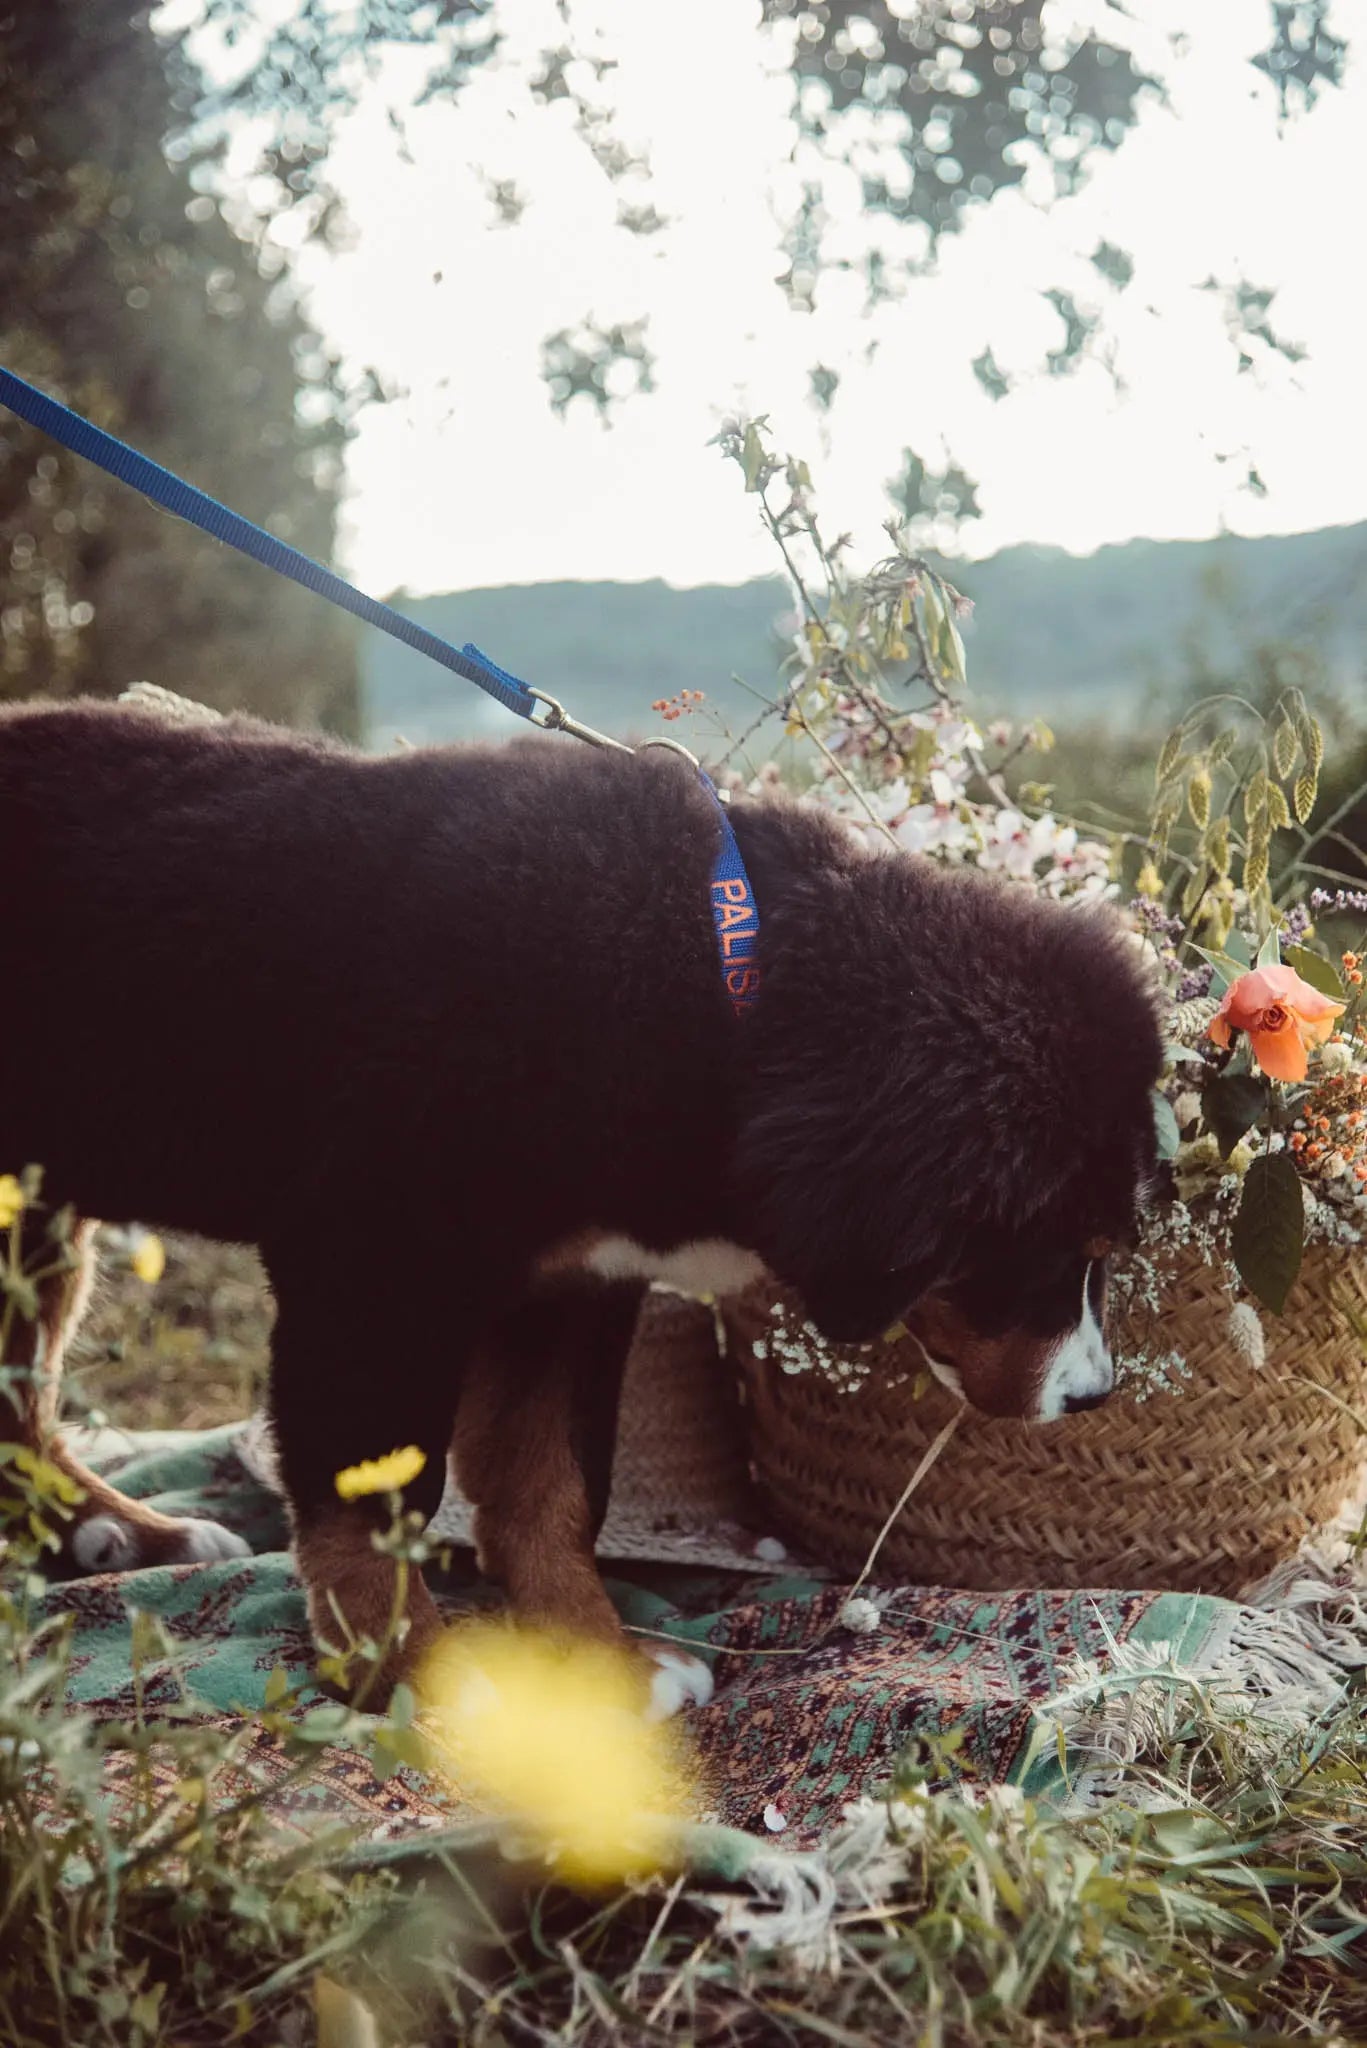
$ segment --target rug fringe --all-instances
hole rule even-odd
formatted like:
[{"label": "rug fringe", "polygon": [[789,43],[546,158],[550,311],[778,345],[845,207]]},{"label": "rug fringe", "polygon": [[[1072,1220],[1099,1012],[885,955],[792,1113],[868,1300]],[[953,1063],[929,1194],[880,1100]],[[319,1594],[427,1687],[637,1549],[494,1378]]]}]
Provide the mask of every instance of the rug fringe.
[{"label": "rug fringe", "polygon": [[1304,1550],[1251,1588],[1196,1657],[1183,1657],[1171,1643],[1120,1642],[1107,1627],[1104,1660],[1079,1661],[1064,1688],[1038,1710],[1051,1739],[1061,1738],[1081,1766],[1062,1805],[1067,1812],[1091,1807],[1121,1791],[1143,1804],[1145,1790],[1126,1774],[1145,1759],[1159,1760],[1195,1689],[1224,1720],[1242,1725],[1252,1740],[1282,1739],[1332,1710],[1344,1699],[1350,1673],[1367,1665],[1367,1568],[1333,1542]]},{"label": "rug fringe", "polygon": [[693,1895],[716,1914],[719,1932],[764,1952],[783,1951],[811,1970],[833,1970],[836,1959],[834,1919],[839,1893],[828,1846],[812,1853],[759,1849],[746,1861],[742,1877],[745,1891],[721,1893],[706,1891]]}]

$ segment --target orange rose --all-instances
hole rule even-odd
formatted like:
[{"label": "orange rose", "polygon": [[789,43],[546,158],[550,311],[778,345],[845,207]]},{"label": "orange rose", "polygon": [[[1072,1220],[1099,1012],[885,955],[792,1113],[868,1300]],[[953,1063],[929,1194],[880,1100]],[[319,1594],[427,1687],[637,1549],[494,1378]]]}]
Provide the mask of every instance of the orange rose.
[{"label": "orange rose", "polygon": [[1228,1047],[1235,1029],[1249,1034],[1254,1059],[1266,1074],[1281,1081],[1298,1082],[1306,1079],[1308,1049],[1327,1040],[1346,1005],[1328,998],[1310,985],[1289,966],[1275,964],[1242,974],[1228,989],[1207,1032],[1217,1045]]}]

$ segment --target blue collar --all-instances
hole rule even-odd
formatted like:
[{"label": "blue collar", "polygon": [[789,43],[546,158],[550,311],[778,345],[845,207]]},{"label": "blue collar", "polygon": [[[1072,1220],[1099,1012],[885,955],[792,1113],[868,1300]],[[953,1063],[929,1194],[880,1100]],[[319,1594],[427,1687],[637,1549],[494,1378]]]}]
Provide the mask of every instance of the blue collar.
[{"label": "blue collar", "polygon": [[721,827],[721,842],[711,872],[710,898],[726,991],[736,1017],[744,1017],[756,1004],[760,989],[760,971],[757,955],[759,915],[754,891],[740,852],[728,813],[708,775],[699,768],[700,779],[714,800]]}]

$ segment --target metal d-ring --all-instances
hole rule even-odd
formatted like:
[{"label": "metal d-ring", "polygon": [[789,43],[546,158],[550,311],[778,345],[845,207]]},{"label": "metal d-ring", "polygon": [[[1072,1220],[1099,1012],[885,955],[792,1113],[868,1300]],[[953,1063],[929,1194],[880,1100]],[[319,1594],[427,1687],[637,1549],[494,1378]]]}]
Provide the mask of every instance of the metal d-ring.
[{"label": "metal d-ring", "polygon": [[651,738],[640,744],[636,751],[643,751],[649,748],[658,748],[671,750],[681,755],[696,769],[700,770],[701,766],[699,759],[695,754],[680,742],[668,737],[661,736]]}]

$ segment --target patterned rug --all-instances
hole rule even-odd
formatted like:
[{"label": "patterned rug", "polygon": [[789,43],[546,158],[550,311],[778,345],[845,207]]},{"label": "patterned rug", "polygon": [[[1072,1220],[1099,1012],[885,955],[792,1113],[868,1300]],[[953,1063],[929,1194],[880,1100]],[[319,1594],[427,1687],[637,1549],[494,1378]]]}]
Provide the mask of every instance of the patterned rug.
[{"label": "patterned rug", "polygon": [[[716,1696],[689,1717],[712,1807],[707,1819],[787,1847],[813,1847],[850,1802],[875,1787],[915,1737],[953,1738],[954,1769],[980,1782],[1011,1782],[1037,1797],[1066,1787],[1073,1766],[1059,1735],[1058,1699],[1082,1665],[1103,1670],[1159,1658],[1191,1672],[1211,1670],[1227,1658],[1245,1608],[1187,1594],[1039,1591],[986,1595],[939,1589],[881,1589],[859,1615],[868,1632],[855,1632],[841,1617],[849,1591],[813,1579],[642,1565],[608,1579],[610,1591],[629,1626],[686,1641],[714,1664]],[[273,1671],[304,1683],[313,1664],[303,1596],[289,1558],[280,1503],[243,1466],[231,1429],[130,1438],[100,1462],[125,1490],[171,1513],[204,1512],[242,1533],[254,1546],[252,1559],[97,1577],[50,1586],[43,1611],[75,1616],[70,1702],[112,1719],[134,1711],[134,1612],[155,1615],[178,1652],[174,1667],[144,1664],[139,1676],[143,1711],[171,1706],[187,1687],[198,1716],[229,1734],[265,1704]],[[449,1824],[457,1813],[436,1785],[407,1767],[380,1784],[363,1758],[345,1749],[321,1747],[316,1774],[296,1783],[270,1735],[259,1731],[241,1768],[252,1777],[278,1775],[281,1817],[299,1823],[318,1813],[356,1822],[378,1843]],[[493,1602],[466,1552],[433,1589],[451,1615]],[[329,1704],[321,1691],[305,1692],[298,1711]]]}]

